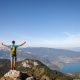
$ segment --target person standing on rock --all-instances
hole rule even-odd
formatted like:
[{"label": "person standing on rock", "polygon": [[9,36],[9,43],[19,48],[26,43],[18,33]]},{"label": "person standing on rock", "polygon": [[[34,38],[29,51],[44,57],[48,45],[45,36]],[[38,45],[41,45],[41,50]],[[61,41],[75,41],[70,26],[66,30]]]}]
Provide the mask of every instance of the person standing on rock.
[{"label": "person standing on rock", "polygon": [[9,48],[10,49],[11,61],[11,69],[15,69],[16,67],[17,56],[16,51],[18,47],[22,46],[27,42],[23,42],[23,43],[19,45],[15,45],[15,41],[12,41],[12,45],[7,45],[2,43],[2,45]]}]

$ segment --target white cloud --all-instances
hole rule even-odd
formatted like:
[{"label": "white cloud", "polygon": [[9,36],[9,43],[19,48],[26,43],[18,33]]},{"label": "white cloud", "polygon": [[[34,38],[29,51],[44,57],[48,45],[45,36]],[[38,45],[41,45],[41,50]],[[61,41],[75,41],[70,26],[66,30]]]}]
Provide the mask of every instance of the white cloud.
[{"label": "white cloud", "polygon": [[32,40],[28,43],[26,44],[33,47],[46,47],[59,48],[69,48],[76,47],[80,47],[80,33],[78,34],[71,34],[67,32],[64,32],[65,38],[63,37],[64,38],[60,37],[62,38],[59,37],[59,39],[46,39],[38,40],[40,39],[34,40],[32,42]]},{"label": "white cloud", "polygon": [[63,41],[64,47],[80,47],[80,34],[72,34],[71,36],[71,34]]}]

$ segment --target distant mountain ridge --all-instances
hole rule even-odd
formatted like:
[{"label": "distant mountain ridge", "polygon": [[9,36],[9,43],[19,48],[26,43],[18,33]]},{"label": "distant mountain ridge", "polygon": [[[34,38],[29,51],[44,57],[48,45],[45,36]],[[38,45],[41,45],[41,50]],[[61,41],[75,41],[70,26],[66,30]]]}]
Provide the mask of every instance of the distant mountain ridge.
[{"label": "distant mountain ridge", "polygon": [[80,52],[80,47],[74,47],[72,48],[67,49],[70,50]]},{"label": "distant mountain ridge", "polygon": [[[76,55],[80,55],[79,52],[80,54],[80,52],[70,50],[62,49],[49,48],[41,47],[29,47],[27,48],[19,48],[17,53],[23,52],[23,54],[26,53],[34,55],[42,56],[45,55],[51,56],[55,56],[55,57],[59,55],[57,54],[70,56],[74,55],[72,56]],[[0,54],[1,53],[0,55],[5,55],[9,55],[9,52],[7,49],[5,52],[4,48],[3,50],[0,50]],[[3,53],[4,53],[5,54],[3,54]],[[7,54],[7,53],[8,53],[8,54]]]}]

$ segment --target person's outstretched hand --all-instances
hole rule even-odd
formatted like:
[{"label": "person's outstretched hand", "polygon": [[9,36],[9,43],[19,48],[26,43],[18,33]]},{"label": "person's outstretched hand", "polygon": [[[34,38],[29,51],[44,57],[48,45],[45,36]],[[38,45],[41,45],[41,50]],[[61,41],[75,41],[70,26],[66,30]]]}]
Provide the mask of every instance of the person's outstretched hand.
[{"label": "person's outstretched hand", "polygon": [[25,40],[24,45],[26,42]]},{"label": "person's outstretched hand", "polygon": [[3,46],[3,43],[2,44]]}]

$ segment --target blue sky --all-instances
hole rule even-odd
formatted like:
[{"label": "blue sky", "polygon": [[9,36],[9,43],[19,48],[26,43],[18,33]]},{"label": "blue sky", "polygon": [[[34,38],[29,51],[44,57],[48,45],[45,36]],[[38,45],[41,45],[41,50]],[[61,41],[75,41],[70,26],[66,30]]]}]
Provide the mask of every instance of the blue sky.
[{"label": "blue sky", "polygon": [[18,44],[23,41],[27,41],[27,46],[42,47],[52,47],[63,48],[76,47],[80,47],[80,0],[0,0],[0,41],[9,44],[13,40],[15,40]]}]

